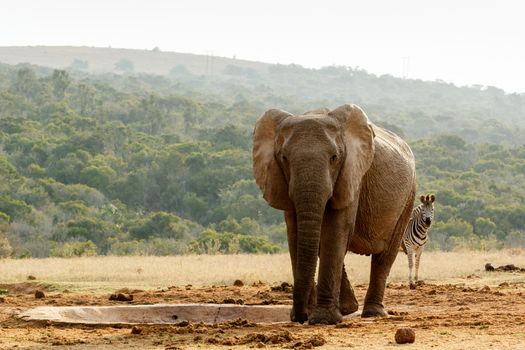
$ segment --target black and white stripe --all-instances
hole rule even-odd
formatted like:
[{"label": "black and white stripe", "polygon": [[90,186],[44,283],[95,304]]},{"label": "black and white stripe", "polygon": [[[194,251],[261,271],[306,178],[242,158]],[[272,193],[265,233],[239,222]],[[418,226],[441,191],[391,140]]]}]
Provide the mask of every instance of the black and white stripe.
[{"label": "black and white stripe", "polygon": [[430,227],[434,217],[434,205],[435,195],[428,195],[420,197],[422,203],[414,209],[408,224],[405,230],[401,246],[408,257],[409,269],[409,282],[411,287],[416,286],[412,278],[413,259],[415,254],[415,282],[418,282],[418,273],[421,255],[428,238],[428,230]]}]

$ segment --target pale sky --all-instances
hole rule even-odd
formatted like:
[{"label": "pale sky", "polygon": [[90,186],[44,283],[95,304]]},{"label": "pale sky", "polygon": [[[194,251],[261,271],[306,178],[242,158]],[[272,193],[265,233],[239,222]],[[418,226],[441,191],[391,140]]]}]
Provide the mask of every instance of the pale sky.
[{"label": "pale sky", "polygon": [[525,92],[525,2],[517,0],[441,0],[437,1],[415,0],[310,1],[284,0],[182,0],[0,0],[0,46],[51,45],[64,45],[151,49],[156,46],[165,51],[207,54],[273,63],[294,63],[314,68],[335,64],[363,68],[372,73],[433,80],[439,79],[459,85],[481,84],[497,86],[509,92]]}]

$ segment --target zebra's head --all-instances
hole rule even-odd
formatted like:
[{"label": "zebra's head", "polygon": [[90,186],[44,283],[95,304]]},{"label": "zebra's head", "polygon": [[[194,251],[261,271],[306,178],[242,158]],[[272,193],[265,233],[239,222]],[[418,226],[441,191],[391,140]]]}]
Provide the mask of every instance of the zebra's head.
[{"label": "zebra's head", "polygon": [[430,227],[434,217],[434,205],[435,195],[431,195],[427,194],[426,196],[424,195],[421,196],[420,199],[422,203],[420,206],[421,210],[421,218],[427,227]]}]

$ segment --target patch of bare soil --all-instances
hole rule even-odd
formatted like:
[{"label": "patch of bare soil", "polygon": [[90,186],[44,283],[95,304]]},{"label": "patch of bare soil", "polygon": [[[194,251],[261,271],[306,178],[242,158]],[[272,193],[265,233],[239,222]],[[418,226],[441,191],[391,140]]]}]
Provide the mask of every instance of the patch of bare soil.
[{"label": "patch of bare soil", "polygon": [[[83,348],[224,349],[278,348],[295,349],[387,348],[396,346],[395,335],[399,328],[411,328],[415,333],[415,343],[409,346],[419,349],[441,348],[452,349],[484,348],[515,349],[525,348],[525,283],[505,283],[498,286],[469,287],[459,284],[419,284],[415,290],[404,284],[389,284],[385,297],[389,316],[381,319],[346,318],[343,323],[333,326],[313,326],[291,323],[271,324],[257,324],[241,319],[213,325],[179,321],[169,325],[128,325],[98,326],[58,324],[50,322],[29,322],[18,319],[15,313],[35,306],[104,305],[174,303],[220,303],[227,299],[240,300],[246,305],[292,304],[292,286],[275,286],[263,284],[236,286],[216,286],[201,288],[185,286],[146,291],[124,289],[113,292],[134,296],[132,301],[109,300],[110,294],[81,294],[62,291],[45,290],[45,298],[37,299],[34,294],[36,290],[44,290],[42,286],[20,286],[0,285],[1,288],[10,290],[0,303],[0,349],[23,348],[59,349],[64,348]],[[362,303],[366,290],[365,284],[354,287],[358,300]]]},{"label": "patch of bare soil", "polygon": [[9,294],[34,294],[38,291],[44,292],[49,290],[49,286],[45,284],[32,282],[20,282],[22,283],[0,284],[0,290],[2,289],[7,290]]}]

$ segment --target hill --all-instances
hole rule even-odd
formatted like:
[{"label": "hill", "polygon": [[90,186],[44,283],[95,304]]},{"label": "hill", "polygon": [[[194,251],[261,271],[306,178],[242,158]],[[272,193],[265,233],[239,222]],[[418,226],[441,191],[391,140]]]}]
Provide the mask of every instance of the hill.
[{"label": "hill", "polygon": [[0,62],[12,65],[26,63],[59,69],[75,68],[75,63],[87,63],[87,66],[78,66],[83,70],[90,72],[103,73],[117,71],[115,65],[123,60],[127,60],[133,63],[133,71],[142,73],[162,75],[167,75],[171,70],[183,65],[190,73],[200,75],[222,73],[227,65],[233,65],[261,72],[265,72],[269,64],[260,63],[214,56],[197,55],[187,53],[163,52],[159,50],[142,50],[111,48],[83,47],[75,47],[65,46],[61,47],[41,46],[27,46],[25,47],[0,47]]},{"label": "hill", "polygon": [[218,57],[148,50],[78,47],[0,47],[0,61],[11,65],[25,63],[63,69],[78,75],[91,73],[100,74],[110,73],[122,75],[154,75],[183,86],[186,91],[193,90],[208,94],[218,95],[220,99],[257,100],[261,102],[255,112],[259,113],[268,107],[278,107],[296,113],[322,106],[333,107],[349,102],[356,103],[364,107],[372,118],[411,138],[424,137],[440,133],[455,134],[471,142],[515,145],[524,144],[523,130],[525,126],[525,94],[506,94],[503,90],[489,86],[460,87],[440,81],[426,81],[396,78],[390,75],[376,76],[359,68],[332,66],[319,69],[309,69],[296,65],[277,65]]}]

